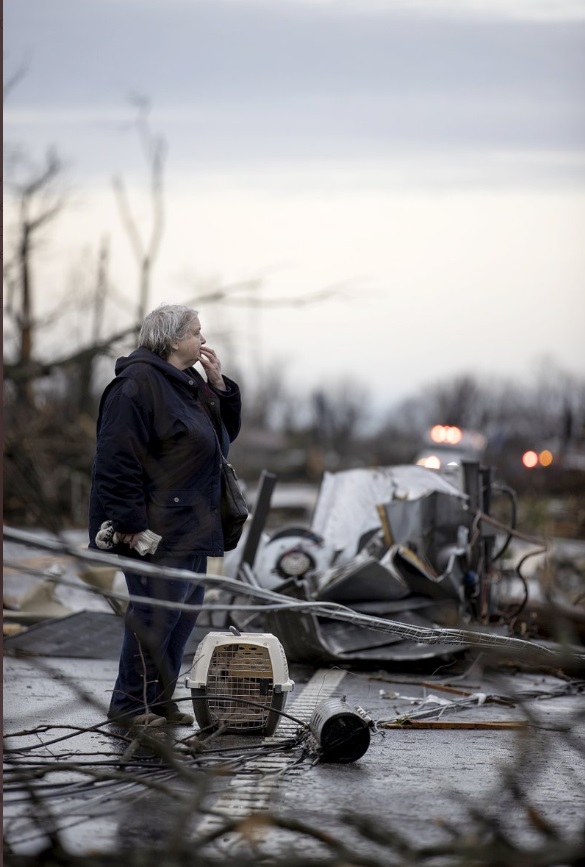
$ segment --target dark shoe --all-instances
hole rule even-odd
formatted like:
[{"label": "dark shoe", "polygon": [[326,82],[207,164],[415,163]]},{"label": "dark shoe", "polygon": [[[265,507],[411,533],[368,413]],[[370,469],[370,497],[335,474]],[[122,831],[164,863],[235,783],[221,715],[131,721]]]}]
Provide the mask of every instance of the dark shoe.
[{"label": "dark shoe", "polygon": [[122,714],[108,713],[108,719],[113,723],[122,727],[130,729],[138,727],[159,727],[167,724],[167,719],[163,716],[150,712],[132,715],[128,714]]},{"label": "dark shoe", "polygon": [[181,710],[176,703],[172,702],[166,705],[160,712],[163,713],[167,723],[177,725],[186,725],[190,726],[194,724],[194,718],[192,715]]}]

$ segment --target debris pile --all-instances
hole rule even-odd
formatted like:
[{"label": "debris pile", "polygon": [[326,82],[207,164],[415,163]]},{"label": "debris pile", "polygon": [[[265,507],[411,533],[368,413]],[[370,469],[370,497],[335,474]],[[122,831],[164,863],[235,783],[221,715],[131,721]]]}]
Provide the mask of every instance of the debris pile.
[{"label": "debris pile", "polygon": [[[377,617],[423,629],[482,628],[501,635],[529,633],[518,628],[518,617],[529,601],[528,585],[522,571],[529,558],[550,554],[550,543],[524,536],[515,526],[514,491],[493,481],[491,471],[470,460],[445,474],[414,465],[351,470],[324,474],[310,525],[282,527],[270,535],[263,532],[274,479],[267,479],[268,495],[261,487],[246,540],[226,561],[225,573],[284,597],[315,603],[336,603],[359,615]],[[237,595],[229,618],[238,628],[278,633],[289,658],[301,662],[410,662],[451,654],[454,648],[417,639],[417,635],[383,634],[356,619],[351,625],[307,612],[301,619],[296,611],[253,612],[238,609],[251,599]],[[510,523],[506,525],[492,517],[492,506],[499,498],[510,504]],[[510,557],[513,542],[528,546],[515,564]],[[571,641],[579,641],[579,632],[570,635]]]}]

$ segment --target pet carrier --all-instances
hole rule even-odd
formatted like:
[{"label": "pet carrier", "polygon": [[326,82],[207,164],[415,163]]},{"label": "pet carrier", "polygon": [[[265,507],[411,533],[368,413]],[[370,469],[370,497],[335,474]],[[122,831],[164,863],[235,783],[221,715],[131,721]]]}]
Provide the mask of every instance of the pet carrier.
[{"label": "pet carrier", "polygon": [[195,716],[201,729],[221,727],[225,732],[271,735],[275,730],[286,701],[286,695],[295,687],[288,675],[288,666],[283,647],[274,635],[267,633],[253,633],[211,632],[204,637],[197,648],[190,673],[186,679],[186,686],[191,689]]}]

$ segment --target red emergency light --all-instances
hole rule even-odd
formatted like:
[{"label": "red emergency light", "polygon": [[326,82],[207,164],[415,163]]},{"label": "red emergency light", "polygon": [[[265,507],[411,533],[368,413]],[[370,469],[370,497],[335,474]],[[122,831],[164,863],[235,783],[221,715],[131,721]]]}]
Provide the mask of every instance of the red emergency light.
[{"label": "red emergency light", "polygon": [[522,463],[526,468],[531,469],[541,466],[546,467],[550,466],[553,462],[553,455],[551,451],[546,448],[538,453],[534,450],[527,450],[522,456]]}]

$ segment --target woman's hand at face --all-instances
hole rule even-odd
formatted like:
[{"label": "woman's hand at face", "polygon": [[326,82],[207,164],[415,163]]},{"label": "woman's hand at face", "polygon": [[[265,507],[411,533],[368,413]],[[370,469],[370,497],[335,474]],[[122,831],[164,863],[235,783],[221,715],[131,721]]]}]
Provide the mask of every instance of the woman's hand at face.
[{"label": "woman's hand at face", "polygon": [[201,346],[200,355],[199,359],[206,373],[209,383],[219,390],[226,390],[226,386],[221,371],[221,363],[214,350],[206,346]]}]

